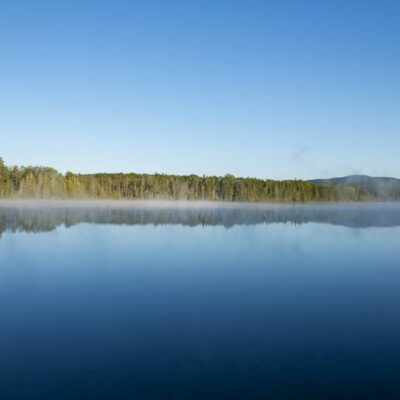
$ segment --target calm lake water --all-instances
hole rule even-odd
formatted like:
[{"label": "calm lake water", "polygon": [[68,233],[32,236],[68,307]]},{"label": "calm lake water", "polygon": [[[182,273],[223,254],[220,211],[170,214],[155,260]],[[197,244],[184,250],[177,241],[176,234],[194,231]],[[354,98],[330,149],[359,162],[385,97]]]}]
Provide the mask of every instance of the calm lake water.
[{"label": "calm lake water", "polygon": [[0,208],[0,399],[246,399],[399,399],[400,392],[400,205],[384,204],[296,206],[266,206],[159,203],[22,203],[2,202]]}]

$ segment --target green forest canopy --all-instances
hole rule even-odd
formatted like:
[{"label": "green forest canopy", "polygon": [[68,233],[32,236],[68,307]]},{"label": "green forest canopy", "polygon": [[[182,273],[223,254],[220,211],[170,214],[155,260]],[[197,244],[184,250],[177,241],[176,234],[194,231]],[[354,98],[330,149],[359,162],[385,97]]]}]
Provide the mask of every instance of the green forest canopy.
[{"label": "green forest canopy", "polygon": [[379,194],[366,189],[347,186],[316,184],[300,180],[266,180],[251,178],[237,178],[228,174],[223,177],[188,175],[183,176],[160,174],[113,173],[75,174],[68,172],[64,175],[52,168],[39,166],[17,167],[7,167],[0,157],[0,198],[50,198],[73,199],[136,199],[193,200],[259,202],[326,202],[351,201],[400,200],[400,193],[395,192],[391,194],[390,198],[381,198]]}]

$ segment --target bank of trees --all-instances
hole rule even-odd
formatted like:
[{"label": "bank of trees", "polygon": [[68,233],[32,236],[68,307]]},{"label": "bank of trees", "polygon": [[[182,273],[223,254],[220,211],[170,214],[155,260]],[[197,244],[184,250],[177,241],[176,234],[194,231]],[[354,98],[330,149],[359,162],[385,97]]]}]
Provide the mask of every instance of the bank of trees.
[{"label": "bank of trees", "polygon": [[307,181],[295,180],[276,181],[251,178],[237,178],[229,174],[223,177],[190,175],[182,176],[159,174],[137,174],[133,173],[125,174],[75,174],[68,172],[64,175],[52,168],[42,167],[7,167],[0,157],[0,198],[51,198],[74,199],[136,199],[195,200],[257,202],[324,202],[347,201],[367,201],[380,200],[372,193],[367,190],[350,187],[313,184]]}]

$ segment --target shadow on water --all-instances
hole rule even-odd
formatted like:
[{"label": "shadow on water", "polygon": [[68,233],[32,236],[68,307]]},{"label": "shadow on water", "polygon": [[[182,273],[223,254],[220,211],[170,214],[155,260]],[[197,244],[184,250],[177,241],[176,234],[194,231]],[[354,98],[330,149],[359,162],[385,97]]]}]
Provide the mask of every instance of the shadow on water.
[{"label": "shadow on water", "polygon": [[0,203],[0,236],[4,231],[19,232],[46,232],[51,231],[62,225],[69,227],[82,223],[128,225],[158,225],[177,224],[189,226],[222,226],[229,228],[238,225],[247,225],[281,223],[303,224],[311,222],[345,226],[355,228],[382,227],[392,227],[400,225],[400,204],[392,203],[293,205],[265,204],[245,204],[188,202],[184,203],[174,202],[139,202],[99,201],[95,202],[85,201],[66,202],[60,201],[47,202],[43,201],[8,202]]}]

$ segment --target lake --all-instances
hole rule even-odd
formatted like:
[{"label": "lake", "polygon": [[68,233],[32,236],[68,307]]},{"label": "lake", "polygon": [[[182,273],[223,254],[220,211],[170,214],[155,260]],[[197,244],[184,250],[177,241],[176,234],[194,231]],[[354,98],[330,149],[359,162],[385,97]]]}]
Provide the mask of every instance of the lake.
[{"label": "lake", "polygon": [[400,399],[400,204],[299,205],[155,202],[79,202],[1,201],[0,207],[0,399],[255,399]]}]

